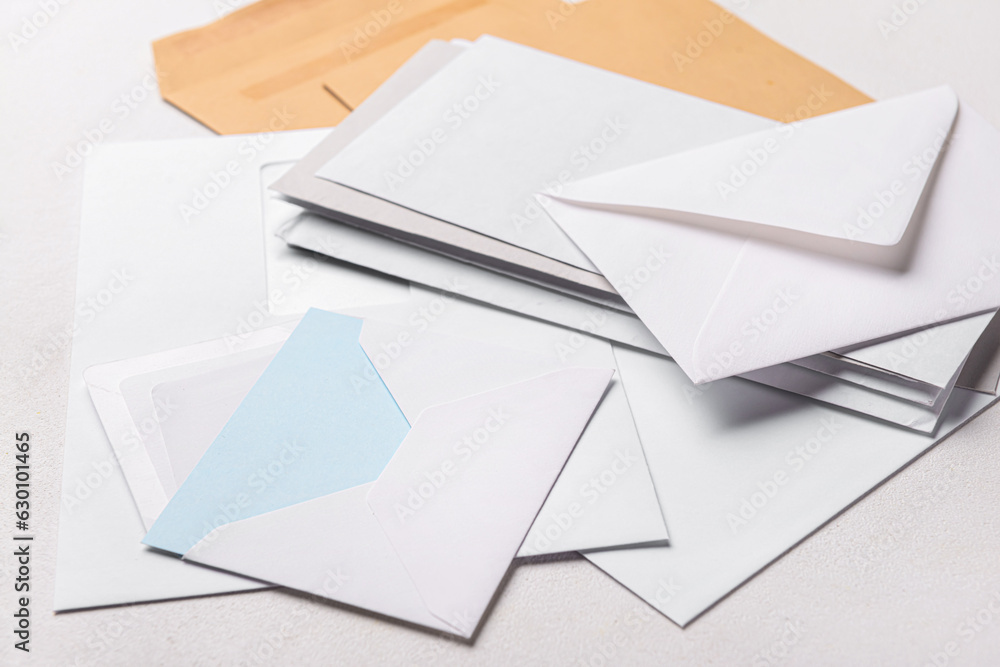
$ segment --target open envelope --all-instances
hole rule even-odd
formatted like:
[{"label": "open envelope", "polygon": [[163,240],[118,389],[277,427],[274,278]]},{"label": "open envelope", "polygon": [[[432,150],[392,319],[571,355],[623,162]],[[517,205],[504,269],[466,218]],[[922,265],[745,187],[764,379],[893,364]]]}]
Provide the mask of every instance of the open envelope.
[{"label": "open envelope", "polygon": [[[786,126],[779,126],[627,167],[569,184],[556,198],[545,198],[547,212],[613,283],[626,285],[622,296],[689,376],[699,383],[991,310],[1000,305],[998,273],[1000,194],[993,185],[1000,176],[1000,134],[973,110],[959,103],[950,88],[938,88]],[[651,266],[651,248],[664,258]]]},{"label": "open envelope", "polygon": [[[166,551],[190,556],[221,568],[291,586],[311,581],[304,589],[416,623],[468,636],[472,633],[564,465],[608,387],[612,369],[567,368],[424,408],[410,425],[371,360],[385,357],[387,367],[409,354],[407,336],[373,348],[364,332],[370,322],[313,309],[305,316],[147,533],[144,543]],[[255,533],[254,519],[292,505],[308,525],[295,546],[315,566],[307,570],[300,557],[297,567],[260,551],[257,540],[275,544],[273,532]],[[342,594],[320,588],[332,563],[358,574]],[[405,581],[408,574],[413,586],[380,591],[371,584]],[[364,545],[354,531],[331,531],[343,519],[345,528],[363,525]],[[357,493],[338,494],[365,487],[366,506]],[[336,546],[331,552],[319,548],[323,543]],[[398,608],[419,608],[420,614]]]},{"label": "open envelope", "polygon": [[[83,370],[93,365],[237,333],[247,320],[265,319],[269,296],[265,276],[264,236],[260,224],[259,170],[265,161],[293,159],[313,146],[321,136],[315,132],[295,132],[276,137],[262,150],[253,149],[252,137],[104,145],[88,157],[82,208],[76,299],[83,303],[105,293],[114,297],[100,309],[79,309],[72,344],[54,603],[57,611],[260,588],[259,582],[190,565],[149,551],[139,543],[145,528],[83,380]],[[236,176],[199,210],[193,208],[193,196],[217,185],[211,178],[235,161]],[[183,203],[198,211],[190,220],[183,215]],[[338,270],[324,266],[317,270],[331,277]],[[372,278],[373,292],[383,282]]]},{"label": "open envelope", "polygon": [[[83,375],[147,530],[151,526],[249,392],[295,326],[298,318],[287,323],[254,331],[242,338],[235,336],[90,367]],[[567,367],[559,354],[548,352],[559,346],[559,330],[501,314],[477,313],[476,323],[491,322],[472,331],[451,317],[449,322],[414,328],[408,320],[424,306],[413,299],[396,306],[357,308],[358,313],[373,312],[379,320],[366,320],[361,342],[407,420],[412,423],[424,408],[492,388],[522,381]],[[666,542],[668,536],[620,382],[614,381],[529,531],[519,556]],[[573,352],[573,365],[614,366],[614,357],[607,342],[579,341]],[[485,327],[496,331],[506,344],[499,344]],[[442,328],[459,334],[441,334]]]},{"label": "open envelope", "polygon": [[[135,396],[118,426],[105,428],[83,378],[85,368],[204,345],[215,340],[223,352],[249,365],[269,361],[251,349],[277,320],[268,313],[300,313],[310,305],[337,310],[409,300],[409,285],[297,251],[273,236],[271,209],[295,207],[261,195],[271,167],[302,157],[325,132],[276,132],[262,150],[251,136],[116,144],[103,147],[88,160],[81,227],[78,297],[82,303],[105,290],[111,277],[121,274],[129,283],[100,313],[79,312],[79,331],[74,337],[56,583],[57,611],[259,588],[258,582],[181,562],[148,549],[139,541],[174,491],[242,399],[215,367],[185,378],[169,376],[170,369],[143,368],[123,373],[125,394]],[[621,385],[615,380],[561,477],[576,474],[586,481],[613,465],[617,450],[638,462],[593,506],[578,488],[557,483],[543,509],[537,529],[542,538],[526,542],[521,553],[594,547],[595,533],[583,533],[588,523],[616,545],[634,541],[632,529],[659,523],[660,537],[666,533]],[[487,318],[476,312],[476,321],[491,323],[485,330],[455,332],[459,337],[481,339],[558,358],[558,351],[573,342],[571,360],[578,365],[614,366],[608,343],[522,318]],[[235,159],[233,180],[199,210],[192,199]],[[168,401],[190,396],[184,410],[217,430],[207,436],[192,430]],[[573,530],[553,530],[569,506],[583,500],[588,520],[574,520]],[[403,307],[394,321],[409,328],[422,303]],[[430,300],[435,320],[416,320],[418,326],[437,328],[442,300]],[[193,405],[211,387],[215,405]],[[619,521],[623,508],[631,508],[632,522]],[[247,389],[256,378],[238,374]],[[157,422],[166,405],[172,418]],[[182,203],[197,211],[185,217]],[[175,442],[187,446],[172,454]],[[320,235],[316,242],[336,240]],[[446,314],[461,312],[449,305]]]}]

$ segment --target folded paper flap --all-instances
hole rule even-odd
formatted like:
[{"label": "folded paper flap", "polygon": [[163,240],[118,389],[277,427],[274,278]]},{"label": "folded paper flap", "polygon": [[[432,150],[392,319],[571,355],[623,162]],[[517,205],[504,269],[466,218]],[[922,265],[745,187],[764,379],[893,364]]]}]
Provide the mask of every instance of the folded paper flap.
[{"label": "folded paper flap", "polygon": [[471,632],[479,621],[567,459],[601,399],[613,374],[613,370],[571,368],[424,410],[372,488],[367,501],[432,613],[460,630]]},{"label": "folded paper flap", "polygon": [[186,560],[239,573],[391,617],[451,633],[462,634],[457,629],[430,614],[404,567],[366,503],[370,483],[231,523],[215,529],[183,555]]},{"label": "folded paper flap", "polygon": [[774,236],[773,230],[754,230],[758,226],[886,246],[896,245],[905,233],[952,128],[959,104],[951,88],[944,86],[738,137],[730,140],[671,155],[568,184],[557,198],[570,202],[667,217],[678,222],[710,225],[732,233]]}]

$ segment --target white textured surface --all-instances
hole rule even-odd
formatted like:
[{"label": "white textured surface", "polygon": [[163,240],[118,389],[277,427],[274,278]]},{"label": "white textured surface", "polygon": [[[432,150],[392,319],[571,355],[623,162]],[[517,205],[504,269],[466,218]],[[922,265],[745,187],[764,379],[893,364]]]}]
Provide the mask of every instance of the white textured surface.
[{"label": "white textured surface", "polygon": [[[0,664],[76,665],[239,664],[463,664],[924,665],[952,641],[959,651],[948,665],[1000,665],[1000,615],[978,630],[965,622],[1000,597],[1000,443],[1000,409],[993,409],[853,507],[683,631],[579,558],[522,565],[513,572],[482,632],[472,646],[288,594],[265,592],[67,614],[51,615],[69,345],[44,346],[72,323],[81,169],[58,180],[51,164],[107,117],[116,125],[108,141],[209,135],[208,131],[152,95],[122,119],[111,109],[115,99],[141,83],[151,64],[150,39],[213,19],[226,0],[66,2],[41,30],[15,51],[8,35],[39,10],[39,0],[4,2],[0,110],[4,139],[0,159],[0,356],[0,615],[9,620],[14,600],[10,505],[14,431],[32,432],[34,484],[33,634],[30,657],[13,650],[9,621],[0,622]],[[992,0],[727,0],[726,4],[772,36],[878,98],[949,82],[963,99],[1000,127],[1000,4]],[[877,21],[889,18],[895,4],[919,7],[901,29],[882,37]],[[20,370],[34,361],[39,369],[26,378]]]}]

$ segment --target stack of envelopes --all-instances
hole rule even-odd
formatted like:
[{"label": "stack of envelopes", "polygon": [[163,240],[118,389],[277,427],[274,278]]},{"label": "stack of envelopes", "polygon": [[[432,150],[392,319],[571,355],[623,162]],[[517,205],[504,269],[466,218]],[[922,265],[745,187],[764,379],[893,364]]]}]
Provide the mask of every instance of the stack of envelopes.
[{"label": "stack of envelopes", "polygon": [[[74,340],[56,604],[60,610],[282,586],[449,634],[472,637],[516,558],[576,551],[682,626],[920,454],[994,402],[1000,378],[1000,191],[1000,134],[945,86],[876,103],[707,2],[560,4],[526,0],[425,5],[262,1],[206,27],[156,43],[164,97],[219,131],[261,131],[259,135],[101,146],[89,160],[84,194],[78,290],[82,301],[122,274],[128,283],[100,313],[80,312]],[[666,65],[649,61],[660,27],[686,25],[698,55],[681,38]]]}]

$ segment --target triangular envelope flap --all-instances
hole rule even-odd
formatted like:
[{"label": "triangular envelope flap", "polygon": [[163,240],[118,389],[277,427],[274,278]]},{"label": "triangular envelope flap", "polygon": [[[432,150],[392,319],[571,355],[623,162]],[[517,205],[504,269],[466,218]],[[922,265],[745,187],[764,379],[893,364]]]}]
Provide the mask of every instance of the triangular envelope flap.
[{"label": "triangular envelope flap", "polygon": [[611,380],[612,370],[571,368],[425,410],[370,491],[367,501],[431,612],[459,630],[470,632],[476,627],[551,488]]},{"label": "triangular envelope flap", "polygon": [[955,119],[959,102],[951,88],[944,86],[884,101],[877,102],[758,132],[574,182],[557,194],[557,199],[668,217],[679,222],[714,225],[732,233],[763,235],[778,240],[791,231],[887,246],[898,244],[906,230]]},{"label": "triangular envelope flap", "polygon": [[406,571],[366,503],[370,483],[222,526],[207,535],[184,555],[184,559],[251,577],[421,625],[452,633],[457,630],[430,614]]}]

